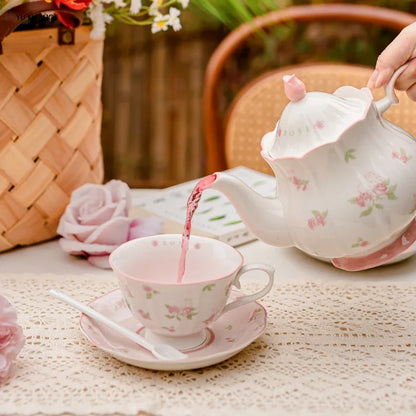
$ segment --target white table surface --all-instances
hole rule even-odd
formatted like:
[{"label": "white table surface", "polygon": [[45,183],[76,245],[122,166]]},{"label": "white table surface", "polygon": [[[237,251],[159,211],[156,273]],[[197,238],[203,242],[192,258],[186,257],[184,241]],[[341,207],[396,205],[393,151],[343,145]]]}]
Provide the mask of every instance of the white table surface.
[{"label": "white table surface", "polygon": [[[246,263],[263,262],[273,266],[277,269],[276,282],[293,282],[309,280],[318,281],[334,281],[338,280],[351,281],[357,280],[362,281],[368,280],[375,281],[416,281],[416,256],[395,264],[361,272],[347,272],[340,270],[329,264],[313,259],[294,248],[281,248],[268,245],[260,241],[256,241],[237,247],[243,255]],[[84,259],[69,255],[61,250],[57,239],[27,247],[19,248],[0,254],[0,273],[38,273],[69,274],[85,273],[100,274],[112,273],[112,271],[100,269],[91,265]],[[133,190],[133,202],[135,197],[140,197],[145,192],[158,192],[153,190]],[[253,272],[251,278],[258,278],[262,276],[261,272]]]}]

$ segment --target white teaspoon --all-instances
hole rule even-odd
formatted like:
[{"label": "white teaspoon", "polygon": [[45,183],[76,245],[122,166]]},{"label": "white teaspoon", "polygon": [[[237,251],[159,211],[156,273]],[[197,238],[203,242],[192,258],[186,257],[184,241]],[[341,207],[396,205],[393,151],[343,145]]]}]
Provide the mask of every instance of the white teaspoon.
[{"label": "white teaspoon", "polygon": [[81,303],[65,294],[52,289],[48,293],[56,298],[72,306],[91,318],[111,328],[117,332],[148,350],[158,359],[172,361],[183,360],[189,357],[175,348],[167,344],[154,344],[138,334],[121,326],[95,310]]}]

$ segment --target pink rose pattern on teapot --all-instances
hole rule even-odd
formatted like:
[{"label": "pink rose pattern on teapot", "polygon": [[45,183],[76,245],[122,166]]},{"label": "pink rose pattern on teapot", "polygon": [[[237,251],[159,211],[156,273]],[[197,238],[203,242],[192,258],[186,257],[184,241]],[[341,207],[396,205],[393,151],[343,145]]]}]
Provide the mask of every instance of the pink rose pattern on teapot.
[{"label": "pink rose pattern on teapot", "polygon": [[359,207],[365,209],[360,212],[360,216],[367,216],[372,214],[374,209],[383,209],[384,207],[382,203],[385,200],[396,200],[397,198],[395,191],[397,187],[397,184],[391,185],[389,179],[385,179],[373,172],[368,172],[364,177],[367,182],[365,186],[361,185],[359,191],[358,195],[350,199],[349,202],[355,204]]}]

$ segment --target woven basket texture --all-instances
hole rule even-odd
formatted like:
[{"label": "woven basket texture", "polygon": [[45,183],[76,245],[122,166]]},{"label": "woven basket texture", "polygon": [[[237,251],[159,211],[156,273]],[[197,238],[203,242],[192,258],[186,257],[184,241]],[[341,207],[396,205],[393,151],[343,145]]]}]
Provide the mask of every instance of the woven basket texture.
[{"label": "woven basket texture", "polygon": [[[265,133],[273,130],[283,110],[290,101],[285,97],[282,79],[283,75],[295,73],[305,84],[308,91],[322,91],[332,93],[338,88],[345,85],[350,85],[360,89],[366,85],[373,69],[360,66],[341,64],[317,64],[278,69],[256,79],[243,88],[235,99],[228,114],[225,137],[225,147],[227,166],[232,167],[244,165],[253,169],[267,173],[272,173],[270,168],[260,155],[261,147],[260,148],[261,139]],[[400,104],[392,106],[386,113],[384,117],[416,136],[416,104],[409,99],[404,92],[397,92]],[[383,88],[372,91],[375,99],[383,98],[384,94]]]},{"label": "woven basket texture", "polygon": [[81,27],[75,30],[75,45],[58,45],[58,33],[56,29],[44,29],[14,32],[3,41],[3,53],[0,57],[0,251],[5,251],[19,245],[26,245],[46,240],[55,236],[58,223],[73,190],[86,183],[101,183],[103,179],[103,162],[100,138],[102,109],[101,96],[103,40],[90,40],[89,27]]}]

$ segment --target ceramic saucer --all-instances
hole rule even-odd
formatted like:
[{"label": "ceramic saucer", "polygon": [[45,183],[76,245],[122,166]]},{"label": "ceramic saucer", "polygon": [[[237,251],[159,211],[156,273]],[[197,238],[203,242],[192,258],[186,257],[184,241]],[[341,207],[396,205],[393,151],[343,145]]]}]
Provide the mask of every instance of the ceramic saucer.
[{"label": "ceramic saucer", "polygon": [[[265,309],[257,302],[252,302],[226,313],[208,327],[207,332],[207,339],[204,344],[193,350],[187,351],[188,359],[174,362],[156,359],[151,353],[105,326],[84,315],[80,318],[80,328],[82,332],[91,343],[119,360],[131,365],[154,370],[184,370],[200,368],[216,364],[229,358],[242,350],[260,336],[266,328],[267,316]],[[89,305],[99,312],[110,318],[119,324],[138,333],[142,333],[143,326],[130,312],[123,299],[120,289],[116,289],[103,296],[92,301]],[[242,296],[242,292],[232,288],[230,301]]]}]

